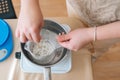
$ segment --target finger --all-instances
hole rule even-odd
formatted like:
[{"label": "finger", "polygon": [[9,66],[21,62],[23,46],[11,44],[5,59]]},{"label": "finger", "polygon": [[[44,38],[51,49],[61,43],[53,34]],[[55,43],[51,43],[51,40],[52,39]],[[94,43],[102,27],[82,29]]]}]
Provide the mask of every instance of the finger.
[{"label": "finger", "polygon": [[59,42],[60,45],[70,50],[72,50],[72,48],[69,41],[65,42]]},{"label": "finger", "polygon": [[59,42],[60,45],[70,50],[77,51],[78,49],[77,45],[75,46],[74,42],[70,42],[73,40],[68,40],[70,41],[63,42]]},{"label": "finger", "polygon": [[32,37],[31,37],[30,33],[26,33],[26,38],[31,41],[33,41]]},{"label": "finger", "polygon": [[66,33],[64,32],[60,33],[63,35]]},{"label": "finger", "polygon": [[70,50],[76,51],[79,50],[75,48],[68,42],[63,42],[59,43],[60,45]]},{"label": "finger", "polygon": [[69,35],[67,34],[63,34],[65,35],[60,35],[55,38],[59,41],[57,42],[62,42],[69,41],[71,39]]},{"label": "finger", "polygon": [[66,33],[63,32],[61,33],[57,34],[59,35],[64,35]]},{"label": "finger", "polygon": [[15,34],[15,35],[18,39],[20,36],[20,32],[18,28],[17,27]]},{"label": "finger", "polygon": [[24,43],[28,40],[27,39],[24,33],[21,33],[20,36],[20,40],[23,44]]},{"label": "finger", "polygon": [[32,33],[31,35],[34,42],[40,42],[41,37],[40,34],[41,33]]}]

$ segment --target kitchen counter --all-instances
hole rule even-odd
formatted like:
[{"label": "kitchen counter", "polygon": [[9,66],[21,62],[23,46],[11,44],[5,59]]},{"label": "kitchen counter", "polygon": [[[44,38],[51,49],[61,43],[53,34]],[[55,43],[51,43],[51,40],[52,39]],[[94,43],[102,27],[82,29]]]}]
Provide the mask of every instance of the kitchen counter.
[{"label": "kitchen counter", "polygon": [[[29,73],[25,73],[20,69],[19,60],[15,59],[15,52],[20,51],[19,41],[20,40],[15,37],[15,30],[17,23],[17,19],[9,19],[11,20],[6,20],[7,22],[11,27],[13,33],[14,41],[14,49],[12,54],[8,59],[1,63],[0,64],[0,80],[43,80],[43,74],[35,73],[37,74]],[[72,52],[72,67],[71,71],[67,72],[69,73],[61,74],[52,74],[52,80],[93,80],[92,66],[91,63],[91,55],[89,51],[85,48],[80,49],[82,50],[76,52]],[[56,20],[58,22],[62,24],[66,24],[70,26],[72,30],[77,28],[80,27],[84,27],[84,26],[78,19],[74,18],[69,18],[65,17],[59,18],[60,17],[56,18],[50,18],[48,19]]]}]

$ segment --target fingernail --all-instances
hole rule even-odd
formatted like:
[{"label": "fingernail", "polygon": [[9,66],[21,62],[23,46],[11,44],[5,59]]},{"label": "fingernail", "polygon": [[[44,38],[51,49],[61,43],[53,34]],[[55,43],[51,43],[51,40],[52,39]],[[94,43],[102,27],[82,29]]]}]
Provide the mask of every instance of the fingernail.
[{"label": "fingernail", "polygon": [[61,33],[57,34],[60,35],[61,35]]}]

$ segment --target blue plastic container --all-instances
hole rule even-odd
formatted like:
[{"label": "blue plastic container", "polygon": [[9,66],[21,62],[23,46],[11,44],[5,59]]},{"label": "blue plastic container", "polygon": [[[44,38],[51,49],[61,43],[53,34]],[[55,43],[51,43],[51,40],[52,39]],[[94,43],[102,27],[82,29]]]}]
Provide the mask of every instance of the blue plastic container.
[{"label": "blue plastic container", "polygon": [[5,20],[0,19],[0,62],[4,61],[5,60],[11,55],[13,48],[13,43],[12,32],[9,25],[8,26],[7,22],[3,21]]}]

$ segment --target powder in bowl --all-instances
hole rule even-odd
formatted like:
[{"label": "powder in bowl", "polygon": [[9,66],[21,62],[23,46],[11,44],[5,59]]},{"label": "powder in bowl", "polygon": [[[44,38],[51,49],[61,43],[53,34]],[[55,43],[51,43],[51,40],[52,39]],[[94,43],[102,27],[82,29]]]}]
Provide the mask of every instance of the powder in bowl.
[{"label": "powder in bowl", "polygon": [[53,51],[55,48],[54,44],[51,43],[53,42],[47,39],[43,39],[38,43],[36,43],[28,41],[26,44],[27,48],[26,46],[27,49],[25,50],[30,51],[31,54],[34,58],[39,59],[44,56],[46,56],[53,52]]}]

